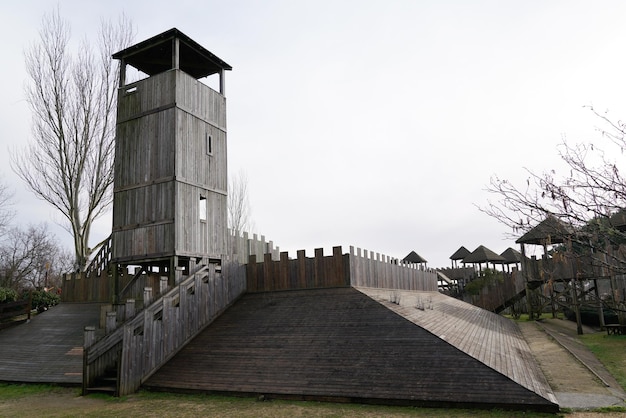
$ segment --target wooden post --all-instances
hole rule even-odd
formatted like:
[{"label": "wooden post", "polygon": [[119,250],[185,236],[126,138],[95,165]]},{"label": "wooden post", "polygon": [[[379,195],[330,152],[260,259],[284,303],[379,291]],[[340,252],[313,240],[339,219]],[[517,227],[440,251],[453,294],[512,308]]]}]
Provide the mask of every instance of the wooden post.
[{"label": "wooden post", "polygon": [[107,312],[106,315],[105,329],[105,333],[108,334],[112,332],[116,329],[116,322],[117,314],[114,310],[113,312]]},{"label": "wooden post", "polygon": [[27,322],[28,323],[29,323],[31,318],[32,302],[32,291],[30,291],[28,301],[26,306]]},{"label": "wooden post", "polygon": [[95,341],[95,333],[96,329],[95,326],[86,326],[84,329],[84,341],[83,346],[85,349],[91,346]]},{"label": "wooden post", "polygon": [[153,299],[153,291],[152,287],[145,287],[144,290],[143,300],[144,302],[144,309],[152,303]]},{"label": "wooden post", "polygon": [[166,293],[168,288],[168,277],[166,276],[162,276],[160,279],[160,295],[162,295]]},{"label": "wooden post", "polygon": [[598,304],[598,315],[600,328],[601,330],[605,330],[605,320],[604,316],[602,300],[601,300],[598,287],[598,283],[597,279],[593,279],[594,285],[594,292],[596,300]]},{"label": "wooden post", "polygon": [[125,307],[125,320],[129,320],[135,316],[135,300],[133,299],[127,299]]},{"label": "wooden post", "polygon": [[84,329],[84,337],[83,346],[84,350],[83,359],[83,385],[82,394],[85,395],[87,394],[87,389],[91,383],[91,379],[90,377],[91,373],[91,369],[87,362],[87,355],[86,350],[90,347],[95,343],[95,334],[96,328],[93,326],[86,326]]},{"label": "wooden post", "polygon": [[[179,284],[183,279],[183,272],[184,268],[179,266],[177,266],[174,268],[175,276],[175,284]],[[191,270],[191,261],[190,263],[190,270]],[[191,273],[191,272],[192,271],[188,271],[188,274]]]},{"label": "wooden post", "polygon": [[179,37],[178,39],[177,37],[173,39],[172,56],[172,69],[179,69],[180,65],[179,64],[179,47],[180,43],[179,42]]},{"label": "wooden post", "polygon": [[100,306],[100,311],[99,328],[104,329],[106,328],[106,316],[107,312],[109,312],[113,310],[113,305],[111,304],[104,304]]}]

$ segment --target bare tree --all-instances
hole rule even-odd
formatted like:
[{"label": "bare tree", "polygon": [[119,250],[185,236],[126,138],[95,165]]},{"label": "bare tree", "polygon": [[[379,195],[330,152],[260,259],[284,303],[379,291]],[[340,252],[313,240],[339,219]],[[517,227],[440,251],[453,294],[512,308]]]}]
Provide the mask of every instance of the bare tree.
[{"label": "bare tree", "polygon": [[0,182],[0,235],[3,235],[13,218],[15,213],[12,209],[14,194],[12,190],[3,182]]},{"label": "bare tree", "polygon": [[245,172],[241,171],[236,175],[230,175],[228,195],[228,224],[231,231],[244,232],[250,232],[254,225],[251,216],[251,209],[249,201],[248,188],[248,180]]},{"label": "bare tree", "polygon": [[130,45],[133,35],[133,28],[130,21],[122,17],[116,25],[105,21],[101,25],[97,47],[84,40],[80,45],[77,53],[73,56],[70,50],[70,26],[61,16],[58,9],[43,18],[38,41],[25,51],[26,68],[30,81],[26,89],[26,97],[31,109],[33,140],[26,150],[12,153],[12,168],[35,194],[58,210],[65,219],[64,225],[74,238],[75,263],[77,268],[84,268],[89,258],[89,238],[92,223],[105,212],[111,201],[111,187],[113,180],[113,168],[117,73],[117,64],[110,58],[113,53]]},{"label": "bare tree", "polygon": [[[603,296],[596,293],[585,296],[600,303],[605,296],[609,306],[621,315],[626,313],[622,304],[624,296],[619,294],[616,276],[626,273],[625,247],[626,241],[626,181],[620,169],[626,162],[624,154],[626,147],[626,125],[621,122],[616,122],[590,108],[602,124],[598,129],[601,133],[602,143],[561,144],[559,154],[567,169],[563,175],[552,169],[539,174],[529,171],[526,183],[521,186],[493,176],[486,190],[497,196],[498,200],[479,209],[511,228],[514,234],[518,237],[549,217],[558,219],[567,229],[565,242],[559,246],[544,247],[544,256],[569,267],[571,298],[570,307],[576,310],[581,332],[578,308],[586,280],[593,279],[599,275],[611,277],[611,292]],[[553,263],[544,263],[541,271],[552,277],[549,266]],[[554,284],[551,278],[548,285]]]},{"label": "bare tree", "polygon": [[620,170],[626,161],[624,154],[626,147],[626,124],[612,122],[605,114],[601,114],[590,108],[603,124],[599,129],[604,140],[602,148],[593,143],[571,145],[566,142],[562,143],[559,150],[560,157],[567,167],[567,173],[559,176],[555,168],[540,174],[529,171],[525,185],[516,185],[505,179],[492,177],[486,190],[500,198],[495,202],[489,201],[486,206],[478,208],[511,228],[514,234],[527,231],[550,215],[570,225],[572,230],[584,233],[587,241],[591,227],[603,228],[593,232],[624,238],[624,234],[611,221],[614,215],[626,208],[626,181]]},{"label": "bare tree", "polygon": [[67,272],[67,257],[62,249],[57,243],[54,237],[49,233],[45,224],[34,226],[29,226],[25,229],[14,227],[10,229],[0,247],[0,287],[6,287],[18,290],[25,288],[40,288],[56,280],[58,270],[63,269]]}]

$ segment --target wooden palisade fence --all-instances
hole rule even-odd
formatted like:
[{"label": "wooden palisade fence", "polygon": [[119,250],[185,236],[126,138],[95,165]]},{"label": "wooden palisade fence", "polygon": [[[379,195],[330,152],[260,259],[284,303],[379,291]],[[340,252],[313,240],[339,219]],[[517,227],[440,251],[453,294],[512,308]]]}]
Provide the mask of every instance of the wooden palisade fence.
[{"label": "wooden palisade fence", "polygon": [[350,282],[352,286],[361,287],[386,288],[390,289],[405,290],[438,291],[436,270],[425,268],[418,264],[403,263],[394,258],[369,251],[365,250],[361,254],[361,249],[357,248],[355,253],[355,248],[350,246]]},{"label": "wooden palisade fence", "polygon": [[114,368],[117,372],[117,382],[116,395],[121,396],[134,392],[153,373],[239,297],[245,291],[245,279],[242,271],[234,264],[230,270],[228,265],[222,267],[223,273],[216,272],[214,265],[210,264],[198,270],[114,331],[103,338],[94,342],[95,327],[85,328],[85,343],[83,377],[83,393],[88,393],[98,377],[104,375],[108,369]]},{"label": "wooden palisade fence", "polygon": [[257,262],[256,256],[250,256],[246,271],[248,292],[256,292],[331,287],[369,287],[405,290],[437,291],[437,276],[434,270],[424,268],[416,264],[406,264],[388,256],[377,254],[352,247],[349,254],[342,254],[342,246],[333,247],[333,255],[324,257],[323,249],[315,249],[315,257],[307,258],[304,250],[297,251],[297,259],[289,259],[286,252],[280,253],[280,260],[273,260],[270,254],[266,254],[262,262]]}]

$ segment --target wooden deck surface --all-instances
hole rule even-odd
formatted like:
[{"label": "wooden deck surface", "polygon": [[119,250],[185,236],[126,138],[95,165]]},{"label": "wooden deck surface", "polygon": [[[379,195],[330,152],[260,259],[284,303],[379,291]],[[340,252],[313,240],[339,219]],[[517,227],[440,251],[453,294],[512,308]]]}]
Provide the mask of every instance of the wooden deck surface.
[{"label": "wooden deck surface", "polygon": [[556,402],[556,398],[533,356],[518,326],[513,322],[501,316],[437,292],[401,291],[366,288],[359,288],[360,291],[407,319],[446,341],[476,359],[532,391]]},{"label": "wooden deck surface", "polygon": [[75,384],[82,384],[83,346],[83,330],[86,325],[98,325],[100,310],[100,304],[62,303],[41,314],[33,316],[30,322],[6,329],[0,330],[0,381],[9,382],[42,383]]},{"label": "wooden deck surface", "polygon": [[[466,329],[461,312],[441,311],[439,317],[460,320],[457,330],[450,329],[442,337],[404,318],[387,307],[353,288],[340,288],[252,294],[245,295],[144,384],[151,389],[254,394],[285,398],[394,403],[421,405],[482,405],[531,409],[555,410],[556,406],[546,393],[528,388],[468,353],[477,350],[481,359],[496,357],[499,352],[509,350],[498,344],[496,335],[483,327]],[[454,334],[475,333],[469,341],[459,341],[460,346],[470,346],[484,340],[479,348],[461,350],[450,342]],[[510,355],[517,351],[517,346],[510,349]]]}]

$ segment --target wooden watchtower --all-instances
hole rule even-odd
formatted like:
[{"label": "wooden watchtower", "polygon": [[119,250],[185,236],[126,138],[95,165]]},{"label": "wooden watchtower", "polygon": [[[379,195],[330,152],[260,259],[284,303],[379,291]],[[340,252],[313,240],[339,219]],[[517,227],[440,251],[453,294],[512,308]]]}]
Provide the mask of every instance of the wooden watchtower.
[{"label": "wooden watchtower", "polygon": [[[167,276],[171,285],[177,280],[176,272],[185,276],[196,263],[220,263],[227,249],[227,163],[226,107],[224,73],[232,67],[178,30],[174,28],[114,54],[113,58],[120,60],[120,69],[116,134],[114,194],[112,237],[112,262],[122,267],[140,266],[142,271]],[[128,65],[148,77],[127,84]],[[211,76],[219,78],[218,92],[198,80]]]}]

